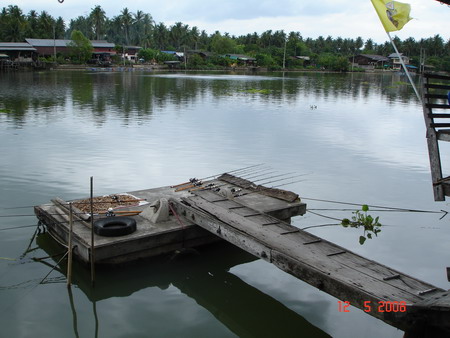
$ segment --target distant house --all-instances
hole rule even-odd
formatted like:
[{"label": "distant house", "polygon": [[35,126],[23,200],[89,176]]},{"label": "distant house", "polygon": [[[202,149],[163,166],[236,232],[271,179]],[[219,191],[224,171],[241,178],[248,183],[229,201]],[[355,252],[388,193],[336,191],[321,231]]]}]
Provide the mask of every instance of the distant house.
[{"label": "distant house", "polygon": [[[34,39],[28,38],[24,40],[26,40],[28,44],[34,48],[40,56],[52,56],[55,54],[59,54],[68,55],[70,52],[70,44],[72,40],[64,39]],[[115,48],[115,44],[108,42],[104,40],[92,40],[91,42],[93,49],[93,53],[108,54],[111,56],[116,54]]]},{"label": "distant house", "polygon": [[294,60],[301,60],[303,65],[303,66],[307,66],[310,65],[311,61],[311,58],[308,56],[292,56],[291,58]]},{"label": "distant house", "polygon": [[239,62],[244,64],[247,66],[255,66],[256,64],[256,58],[253,58],[245,55],[239,54],[225,54],[224,56],[229,58],[232,60],[236,60],[239,64]]},{"label": "distant house", "polygon": [[388,57],[391,61],[393,69],[397,69],[397,70],[401,69],[401,59],[402,59],[405,65],[409,65],[410,61],[410,58],[406,56],[402,53],[399,53],[399,56],[397,53],[393,53],[388,56]]},{"label": "distant house", "polygon": [[138,53],[141,48],[142,50],[142,47],[136,46],[123,46],[124,50],[122,56],[122,57],[131,62],[136,63],[138,59]]},{"label": "distant house", "polygon": [[37,51],[34,47],[27,43],[17,42],[0,42],[0,52],[3,56],[2,59],[9,59],[16,62],[32,62],[35,57]]},{"label": "distant house", "polygon": [[177,58],[178,61],[183,62],[184,62],[184,54],[183,52],[169,51],[160,51],[163,53],[167,54],[172,55],[176,58]]},{"label": "distant house", "polygon": [[210,52],[203,51],[197,50],[189,50],[188,52],[187,50],[188,57],[188,59],[190,55],[198,55],[204,60],[205,60],[213,56],[214,54]]},{"label": "distant house", "polygon": [[390,65],[391,60],[387,57],[379,55],[365,54],[359,54],[349,58],[349,61],[354,64],[352,65],[354,66],[366,69],[373,69],[377,67],[383,67],[387,65]]}]

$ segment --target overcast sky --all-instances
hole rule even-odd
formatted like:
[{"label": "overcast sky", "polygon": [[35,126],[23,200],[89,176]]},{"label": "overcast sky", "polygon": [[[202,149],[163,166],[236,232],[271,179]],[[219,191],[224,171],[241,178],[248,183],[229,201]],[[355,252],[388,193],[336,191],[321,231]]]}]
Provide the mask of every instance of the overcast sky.
[{"label": "overcast sky", "polygon": [[[107,17],[111,18],[120,14],[121,10],[126,7],[134,13],[138,10],[151,14],[156,23],[162,22],[169,26],[179,21],[190,26],[196,26],[201,30],[205,30],[210,34],[218,30],[222,33],[227,32],[233,35],[239,35],[256,32],[259,34],[267,30],[299,31],[304,38],[323,36],[354,38],[361,36],[364,40],[371,38],[379,44],[388,39],[370,0],[226,0],[135,0],[131,1],[95,0],[64,0],[62,4],[55,0],[20,0],[18,1],[2,1],[4,7],[17,4],[26,14],[33,9],[39,12],[44,10],[54,17],[62,16],[66,23],[79,16],[87,16],[95,6],[99,5],[105,10]],[[431,37],[439,33],[446,41],[450,39],[450,7],[433,0],[411,0],[406,2],[412,5],[411,15],[414,19],[407,24],[402,30],[391,33],[402,39],[413,37],[417,39]]]}]

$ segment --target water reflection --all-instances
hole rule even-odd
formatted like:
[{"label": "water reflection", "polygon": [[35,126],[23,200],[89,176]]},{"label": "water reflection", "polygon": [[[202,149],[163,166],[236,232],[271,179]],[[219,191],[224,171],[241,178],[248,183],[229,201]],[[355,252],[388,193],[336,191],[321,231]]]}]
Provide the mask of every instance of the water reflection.
[{"label": "water reflection", "polygon": [[[279,302],[246,283],[236,276],[230,273],[229,269],[234,266],[256,260],[255,257],[227,243],[221,243],[208,247],[200,248],[198,252],[188,256],[176,256],[159,258],[129,266],[97,270],[96,274],[95,289],[91,285],[89,271],[85,266],[74,264],[74,275],[73,284],[80,288],[93,304],[93,314],[98,322],[96,303],[107,299],[117,297],[127,297],[154,286],[166,291],[172,285],[208,311],[231,331],[238,336],[243,337],[297,337],[301,336],[312,337],[329,337],[329,335],[312,325],[302,317]],[[59,249],[47,235],[39,235],[36,242],[50,257]],[[77,311],[70,291],[69,295],[73,316],[74,334],[78,337]],[[66,275],[66,267],[64,263],[60,267],[60,272]],[[96,322],[95,329],[97,338],[99,324]]]},{"label": "water reflection", "polygon": [[[0,80],[0,120],[6,120],[19,127],[26,123],[31,123],[37,119],[48,118],[49,112],[56,116],[74,110],[82,111],[85,118],[92,119],[101,124],[111,117],[118,117],[126,123],[132,118],[142,120],[148,120],[153,113],[172,104],[176,110],[183,110],[191,104],[210,96],[217,98],[246,98],[263,104],[277,102],[297,103],[304,101],[306,106],[309,102],[338,101],[342,98],[363,99],[385,96],[388,102],[398,101],[407,102],[414,99],[411,95],[411,91],[401,75],[391,74],[347,74],[297,73],[248,76],[236,74],[231,75],[223,74],[164,74],[121,72],[79,72],[60,71],[54,72],[5,73]],[[248,92],[254,89],[261,91],[254,93]]]}]

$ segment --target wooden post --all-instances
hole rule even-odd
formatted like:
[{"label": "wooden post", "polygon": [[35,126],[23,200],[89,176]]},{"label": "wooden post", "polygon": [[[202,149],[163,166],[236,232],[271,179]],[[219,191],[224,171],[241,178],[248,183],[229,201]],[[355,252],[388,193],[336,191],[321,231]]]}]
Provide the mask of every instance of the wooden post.
[{"label": "wooden post", "polygon": [[72,243],[73,223],[73,216],[72,203],[69,203],[69,229],[68,250],[68,260],[67,281],[67,285],[69,289],[71,287],[72,271]]},{"label": "wooden post", "polygon": [[94,243],[94,224],[93,207],[93,178],[91,175],[90,182],[90,203],[91,223],[91,258],[90,256],[91,264],[91,278],[92,286],[94,286],[95,282],[95,264]]}]

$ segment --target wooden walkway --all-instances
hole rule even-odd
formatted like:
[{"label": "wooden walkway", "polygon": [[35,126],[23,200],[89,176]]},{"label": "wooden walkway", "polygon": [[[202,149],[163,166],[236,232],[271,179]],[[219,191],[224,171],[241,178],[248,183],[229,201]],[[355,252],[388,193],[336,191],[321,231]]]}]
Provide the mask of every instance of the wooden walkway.
[{"label": "wooden walkway", "polygon": [[450,76],[436,75],[427,73],[423,75],[424,79],[423,86],[423,109],[426,128],[426,133],[432,178],[434,197],[436,201],[444,201],[446,196],[450,196],[450,177],[443,177],[443,170],[441,160],[439,145],[439,141],[450,142],[450,96]]},{"label": "wooden walkway", "polygon": [[[401,329],[405,330],[419,322],[423,322],[450,332],[450,293],[444,290],[356,254],[346,249],[297,228],[278,219],[240,204],[239,197],[232,200],[210,191],[196,191],[193,196],[187,196],[180,199],[171,199],[177,213],[242,249],[275,265],[282,270],[352,305],[364,310],[373,316]],[[393,310],[394,301],[406,305],[404,308],[397,307]]]},{"label": "wooden walkway", "polygon": [[[182,225],[173,215],[167,221],[154,223],[147,218],[141,214],[133,216],[137,223],[137,230],[133,233],[126,236],[112,237],[106,237],[94,235],[95,259],[95,264],[116,264],[172,252],[182,249],[210,243],[219,240],[219,238],[199,227],[191,220],[185,220]],[[289,222],[291,217],[304,214],[306,210],[306,204],[299,201],[297,195],[286,191],[284,200],[261,194],[257,191],[244,189],[239,194],[241,203],[261,212],[269,214],[284,221]],[[39,220],[46,224],[47,228],[54,238],[64,245],[68,244],[69,230],[69,203],[60,199],[55,199],[50,203],[34,207],[35,213]],[[191,195],[188,189],[178,191],[170,187],[161,187],[130,192],[126,193],[143,201],[142,205],[137,205],[119,208],[123,211],[131,210],[140,212],[149,208],[150,204],[163,198],[167,199],[171,198],[176,199]],[[90,263],[91,251],[91,224],[81,217],[85,215],[76,213],[73,231],[74,246],[76,246],[75,255],[83,262]],[[220,186],[222,191],[230,191],[235,185],[216,179],[204,182],[204,186],[211,184]],[[104,215],[94,215],[94,219],[103,218]],[[275,192],[280,191],[273,188]],[[291,202],[286,201],[287,197]]]}]

